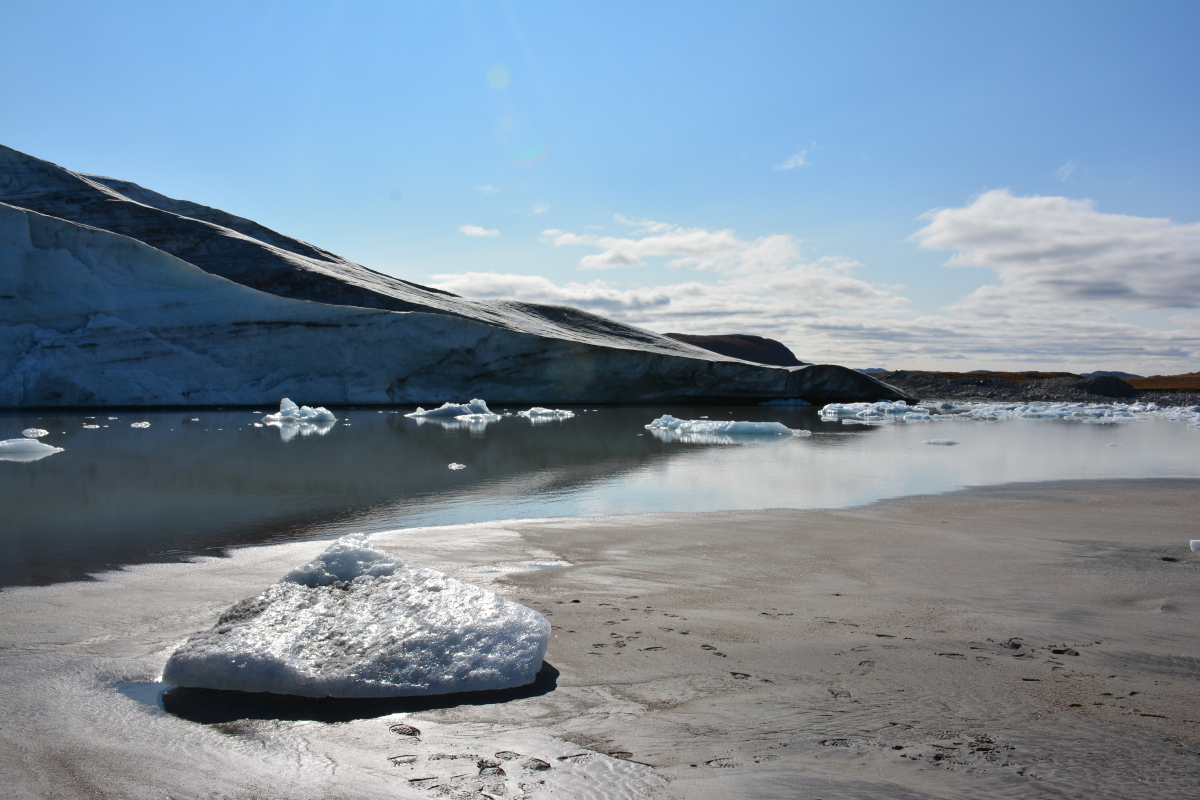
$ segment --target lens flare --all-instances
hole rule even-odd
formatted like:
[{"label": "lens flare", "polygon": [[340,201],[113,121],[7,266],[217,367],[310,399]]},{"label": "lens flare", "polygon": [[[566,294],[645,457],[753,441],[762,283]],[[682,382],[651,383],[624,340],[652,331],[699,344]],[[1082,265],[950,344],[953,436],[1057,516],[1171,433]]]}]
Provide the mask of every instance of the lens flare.
[{"label": "lens flare", "polygon": [[507,88],[510,82],[510,75],[506,67],[502,65],[496,65],[488,72],[487,79],[488,83],[494,90],[501,91]]}]

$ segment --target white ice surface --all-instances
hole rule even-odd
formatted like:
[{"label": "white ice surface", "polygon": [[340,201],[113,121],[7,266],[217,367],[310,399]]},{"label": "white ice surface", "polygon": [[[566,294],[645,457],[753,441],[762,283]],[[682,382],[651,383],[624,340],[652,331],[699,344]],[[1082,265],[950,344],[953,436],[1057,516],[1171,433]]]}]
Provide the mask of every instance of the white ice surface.
[{"label": "white ice surface", "polygon": [[485,415],[499,419],[499,415],[493,414],[489,409],[486,402],[481,399],[472,399],[469,403],[463,404],[447,402],[438,408],[429,410],[419,407],[413,412],[404,416],[414,418],[458,417],[481,415]]},{"label": "white ice surface", "polygon": [[131,428],[145,429],[150,427],[150,423],[144,421],[142,422],[137,422],[131,423]]},{"label": "white ice surface", "polygon": [[534,407],[524,411],[520,411],[517,415],[526,419],[535,424],[567,419],[575,417],[575,413],[569,410],[557,409],[552,409],[541,407]]},{"label": "white ice surface", "polygon": [[1194,552],[1200,552],[1200,540],[1190,540],[1190,549]]},{"label": "white ice surface", "polygon": [[276,424],[290,424],[329,422],[335,422],[337,418],[332,412],[321,406],[314,408],[307,406],[299,406],[286,397],[281,400],[279,413],[262,416],[263,423]]},{"label": "white ice surface", "polygon": [[846,424],[884,425],[899,423],[932,422],[954,419],[981,421],[994,421],[1016,419],[1049,419],[1091,424],[1116,424],[1151,419],[1166,419],[1184,421],[1194,425],[1200,423],[1200,406],[1161,407],[1153,403],[1067,403],[1045,402],[1021,403],[990,403],[949,401],[921,403],[910,407],[903,401],[873,403],[835,403],[824,406],[819,413],[823,421],[840,421]]},{"label": "white ice surface", "polygon": [[0,440],[0,456],[22,454],[34,454],[45,455],[62,451],[62,449],[30,438]]},{"label": "white ice surface", "polygon": [[806,437],[812,435],[809,431],[801,429],[791,429],[778,422],[720,421],[714,421],[702,418],[698,420],[683,420],[665,414],[644,427],[656,438],[666,442],[712,445],[747,444],[766,441],[785,441],[797,437]]},{"label": "white ice surface", "polygon": [[49,435],[47,430],[36,428],[29,428],[22,431],[22,437],[31,438],[35,439]]},{"label": "white ice surface", "polygon": [[213,629],[193,636],[168,659],[162,681],[183,686],[323,697],[376,697],[422,695],[508,688],[532,683],[541,666],[551,629],[543,615],[485,589],[456,580],[441,572],[400,564],[359,534],[341,538],[310,563],[288,573],[279,583],[225,611]]},{"label": "white ice surface", "polygon": [[454,471],[465,469],[466,465],[459,463],[452,462],[447,466],[451,470],[456,470]]}]

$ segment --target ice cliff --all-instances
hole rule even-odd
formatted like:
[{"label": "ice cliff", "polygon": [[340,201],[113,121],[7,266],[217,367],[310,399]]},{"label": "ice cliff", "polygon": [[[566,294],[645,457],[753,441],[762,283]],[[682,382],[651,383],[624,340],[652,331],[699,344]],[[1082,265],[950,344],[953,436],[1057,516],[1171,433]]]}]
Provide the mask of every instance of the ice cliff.
[{"label": "ice cliff", "polygon": [[798,398],[816,402],[912,399],[897,390],[852,370],[830,364],[780,368],[742,361],[568,307],[470,300],[386,276],[227,212],[166,197],[125,181],[76,173],[0,145],[0,408],[259,404],[290,395],[310,404],[426,403],[448,396],[481,396],[504,403],[747,401]]}]

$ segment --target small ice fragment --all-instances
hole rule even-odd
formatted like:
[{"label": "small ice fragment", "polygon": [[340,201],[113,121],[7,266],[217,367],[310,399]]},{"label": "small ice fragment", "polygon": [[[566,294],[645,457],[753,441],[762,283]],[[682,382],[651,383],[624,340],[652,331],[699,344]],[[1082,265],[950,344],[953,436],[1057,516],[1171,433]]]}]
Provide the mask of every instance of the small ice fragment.
[{"label": "small ice fragment", "polygon": [[131,428],[140,428],[142,429],[150,427],[150,423],[145,421],[139,422],[131,423]]},{"label": "small ice fragment", "polygon": [[534,610],[439,572],[401,564],[360,534],[341,538],[313,561],[288,573],[281,581],[225,610],[212,629],[196,634],[174,652],[165,667],[161,681],[179,686],[322,697],[379,697],[428,695],[509,688],[533,683],[543,662],[550,634],[550,623]]},{"label": "small ice fragment", "polygon": [[257,423],[253,423],[253,426],[257,428],[262,428],[264,424],[260,423],[256,422]]},{"label": "small ice fragment", "polygon": [[466,465],[459,463],[453,462],[448,465],[449,470],[461,470],[466,468]]},{"label": "small ice fragment", "polygon": [[190,422],[197,422],[200,420],[197,418],[191,418]]},{"label": "small ice fragment", "polygon": [[959,444],[956,441],[947,439],[932,439],[928,440],[924,440],[923,444],[939,446],[951,446]]},{"label": "small ice fragment", "polygon": [[726,421],[714,421],[705,419],[691,420],[678,419],[670,415],[663,415],[645,426],[657,438],[667,441],[680,441],[698,444],[730,444],[777,436],[806,437],[811,435],[810,431],[802,429],[791,429],[778,422]]},{"label": "small ice fragment", "polygon": [[22,436],[29,438],[35,439],[49,435],[47,430],[36,428],[29,428],[22,431]]},{"label": "small ice fragment", "polygon": [[1190,540],[1190,549],[1194,552],[1200,552],[1200,540]]},{"label": "small ice fragment", "polygon": [[84,424],[82,427],[85,429],[99,429],[100,427],[99,425],[91,424]]}]

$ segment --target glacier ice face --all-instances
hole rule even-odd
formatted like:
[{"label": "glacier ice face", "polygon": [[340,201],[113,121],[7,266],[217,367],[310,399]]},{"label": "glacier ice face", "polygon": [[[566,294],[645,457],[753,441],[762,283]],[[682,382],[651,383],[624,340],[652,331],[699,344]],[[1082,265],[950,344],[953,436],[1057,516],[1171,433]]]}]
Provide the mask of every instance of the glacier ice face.
[{"label": "glacier ice face", "polygon": [[291,395],[328,405],[428,403],[449,396],[486,396],[503,403],[657,402],[797,398],[819,401],[905,397],[904,393],[852,370],[830,364],[783,368],[747,363],[575,309],[498,301],[469,300],[381,275],[321,249],[221,211],[165,197],[119,180],[82,175],[0,146],[0,358],[0,408],[51,407],[253,405]]},{"label": "glacier ice face", "polygon": [[706,419],[692,420],[679,419],[669,415],[663,415],[644,427],[656,437],[664,441],[700,444],[731,444],[767,440],[777,438],[808,437],[812,432],[802,429],[791,429],[778,422],[724,421],[715,421]]},{"label": "glacier ice face", "polygon": [[214,628],[191,637],[168,660],[161,680],[181,686],[326,697],[377,697],[423,695],[508,688],[533,683],[548,645],[550,627],[543,615],[485,589],[461,582],[437,571],[403,565],[359,534],[338,540],[312,562],[294,570],[258,596],[241,601],[223,613]]}]

